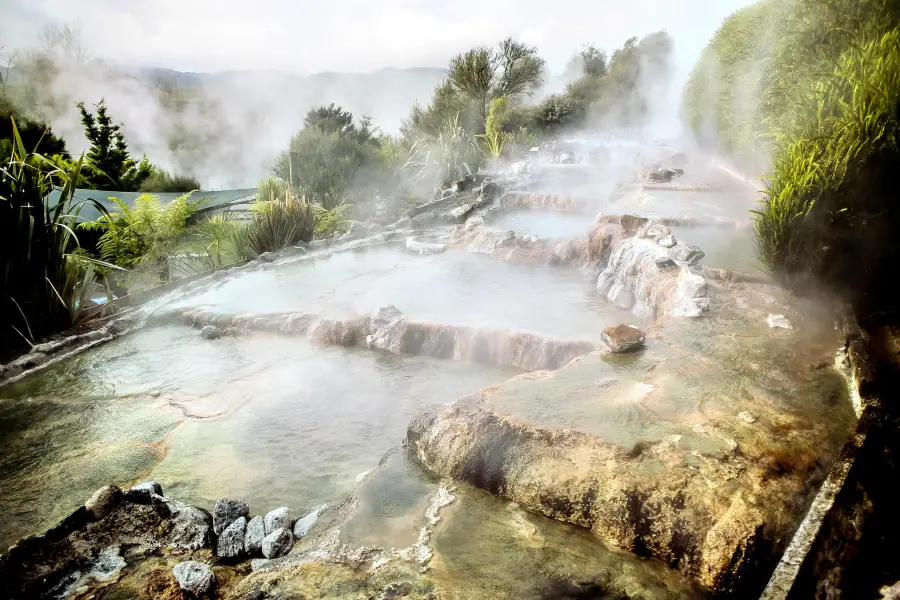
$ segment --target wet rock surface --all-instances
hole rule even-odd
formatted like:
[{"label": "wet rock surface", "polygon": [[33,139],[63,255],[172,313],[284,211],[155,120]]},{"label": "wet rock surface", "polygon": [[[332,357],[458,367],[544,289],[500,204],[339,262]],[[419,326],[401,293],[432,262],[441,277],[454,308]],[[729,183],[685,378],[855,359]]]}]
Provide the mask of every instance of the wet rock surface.
[{"label": "wet rock surface", "polygon": [[85,504],[85,508],[90,515],[95,519],[102,519],[118,505],[122,497],[122,492],[117,486],[109,485],[97,490]]},{"label": "wet rock surface", "polygon": [[631,352],[639,349],[644,346],[646,338],[645,334],[637,327],[626,325],[618,325],[618,326],[607,328],[603,330],[603,339],[612,352],[617,353]]}]

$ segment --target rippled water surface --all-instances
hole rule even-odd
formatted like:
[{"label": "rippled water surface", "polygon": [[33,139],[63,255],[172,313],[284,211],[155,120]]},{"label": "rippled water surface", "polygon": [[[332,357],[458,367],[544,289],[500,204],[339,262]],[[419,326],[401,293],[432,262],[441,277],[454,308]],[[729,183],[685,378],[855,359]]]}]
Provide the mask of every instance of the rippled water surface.
[{"label": "rippled water surface", "polygon": [[0,525],[0,545],[10,545],[17,537],[43,530],[84,502],[94,490],[110,482],[125,485],[150,477],[160,482],[169,495],[210,509],[217,496],[243,497],[257,513],[285,504],[299,512],[319,503],[339,500],[352,489],[357,474],[376,466],[383,453],[400,442],[415,411],[423,406],[446,402],[516,374],[513,369],[341,348],[313,348],[300,338],[255,336],[206,341],[194,329],[161,327],[141,331],[54,366],[36,376],[0,389],[0,509],[7,517]]}]

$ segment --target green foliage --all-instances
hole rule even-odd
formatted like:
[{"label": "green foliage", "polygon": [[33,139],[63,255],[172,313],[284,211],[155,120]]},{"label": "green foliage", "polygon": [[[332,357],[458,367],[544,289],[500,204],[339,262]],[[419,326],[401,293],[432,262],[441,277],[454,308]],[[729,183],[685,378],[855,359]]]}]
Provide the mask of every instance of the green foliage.
[{"label": "green foliage", "polygon": [[[78,181],[81,160],[77,161],[72,171],[61,170],[41,154],[26,149],[13,119],[11,121],[13,148],[11,156],[0,168],[0,237],[2,268],[0,279],[0,309],[2,313],[2,331],[0,349],[10,350],[20,347],[23,342],[32,343],[42,336],[64,329],[77,321],[93,285],[95,267],[102,264],[77,254],[78,240],[75,229],[82,204],[74,201],[74,181]],[[52,203],[49,196],[54,189],[59,189],[59,200]]]},{"label": "green foliage", "polygon": [[526,152],[537,145],[537,137],[535,133],[524,126],[521,126],[511,134],[507,134],[507,148],[511,154]]},{"label": "green foliage", "polygon": [[81,224],[83,229],[103,231],[96,248],[104,261],[126,269],[133,269],[141,266],[158,264],[185,243],[189,220],[196,212],[201,200],[192,200],[190,192],[163,206],[157,197],[149,194],[140,195],[131,206],[114,197],[109,198],[117,205],[118,211],[105,212],[98,220]]},{"label": "green foliage", "polygon": [[537,54],[537,49],[508,38],[499,43],[497,48],[478,47],[451,59],[448,71],[448,81],[461,97],[468,99],[475,103],[483,124],[487,118],[488,104],[493,99],[503,95],[512,100],[528,94],[542,83],[545,61]]},{"label": "green foliage", "polygon": [[60,155],[68,159],[68,154],[64,140],[54,135],[49,125],[23,117],[17,113],[12,105],[0,102],[0,164],[6,164],[13,153],[14,139],[12,120],[15,119],[17,128],[25,148],[31,149],[45,156]]},{"label": "green foliage", "polygon": [[500,96],[491,101],[489,111],[485,123],[485,133],[477,135],[483,142],[484,148],[489,157],[496,159],[502,154],[506,142],[509,136],[503,129],[507,120],[507,100],[506,96]]},{"label": "green foliage", "polygon": [[446,120],[437,136],[422,137],[412,145],[408,160],[403,169],[414,172],[418,181],[436,187],[445,185],[477,172],[482,160],[482,154],[472,133],[461,125],[458,116]]},{"label": "green foliage", "polygon": [[307,116],[304,129],[292,137],[288,149],[279,155],[272,172],[277,178],[288,181],[304,195],[317,199],[327,209],[331,209],[348,199],[348,195],[358,186],[372,181],[381,165],[378,155],[378,139],[371,127],[368,119],[364,118],[358,128],[353,123],[351,114],[333,105],[312,110]]},{"label": "green foliage", "polygon": [[173,174],[158,168],[154,167],[151,174],[140,186],[138,191],[149,193],[155,193],[178,192],[184,193],[199,190],[201,186],[199,181],[192,176],[181,174]]},{"label": "green foliage", "polygon": [[587,112],[588,100],[577,97],[569,92],[563,94],[553,94],[545,98],[535,107],[533,115],[536,127],[542,132],[549,133],[562,129],[583,125]]},{"label": "green foliage", "polygon": [[194,243],[207,257],[208,266],[212,269],[250,258],[251,252],[249,241],[249,227],[226,213],[219,213],[198,223],[191,231]]},{"label": "green foliage", "polygon": [[125,191],[137,191],[143,182],[150,177],[153,171],[152,165],[144,158],[139,162],[132,159],[128,152],[127,145],[120,124],[114,124],[107,111],[106,102],[102,99],[95,106],[96,114],[89,112],[82,102],[78,104],[86,136],[91,145],[87,158],[96,171],[89,176],[91,189]]},{"label": "green foliage", "polygon": [[892,271],[900,254],[894,238],[900,221],[900,207],[896,206],[895,180],[900,164],[900,27],[844,51],[830,75],[821,78],[790,113],[792,119],[779,137],[779,147],[761,209],[756,213],[755,226],[760,257],[774,272],[791,283],[809,274],[829,284],[848,288],[858,301],[863,296],[866,303],[876,303],[883,286],[893,279]]},{"label": "green foliage", "polygon": [[477,129],[480,125],[481,112],[474,103],[459,92],[452,82],[448,79],[443,82],[433,91],[430,103],[424,109],[418,103],[414,105],[410,115],[401,126],[401,134],[407,139],[416,139],[424,135],[437,135],[447,118],[451,118],[455,115],[459,115],[463,126],[471,130]]},{"label": "green foliage", "polygon": [[315,220],[314,235],[316,239],[331,238],[336,234],[342,234],[349,230],[349,223],[345,217],[350,207],[346,204],[341,204],[330,210],[328,210],[319,205],[313,204],[312,206]]},{"label": "green foliage", "polygon": [[309,242],[314,238],[315,218],[312,207],[304,198],[294,195],[291,186],[277,183],[269,179],[262,181],[258,187],[257,201],[252,208],[252,220],[249,228],[248,237],[249,246],[258,255],[267,252],[276,252],[300,242]]}]

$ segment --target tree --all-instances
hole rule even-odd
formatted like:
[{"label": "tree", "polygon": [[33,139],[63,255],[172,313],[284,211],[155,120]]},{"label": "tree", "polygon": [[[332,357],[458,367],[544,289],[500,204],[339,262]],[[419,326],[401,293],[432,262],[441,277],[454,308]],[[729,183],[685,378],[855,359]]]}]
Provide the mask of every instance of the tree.
[{"label": "tree", "polygon": [[54,135],[49,125],[45,123],[25,118],[17,114],[11,105],[0,99],[0,164],[5,165],[12,153],[14,138],[14,134],[12,126],[12,118],[15,118],[16,125],[26,151],[34,151],[48,157],[59,155],[65,158],[69,157],[64,140]]},{"label": "tree", "polygon": [[495,50],[485,47],[478,47],[451,59],[448,74],[448,81],[462,95],[474,101],[477,105],[483,125],[487,117],[488,105],[491,99],[502,96],[513,100],[520,96],[530,94],[531,90],[542,83],[545,61],[538,56],[536,48],[527,46],[510,38],[501,41]]},{"label": "tree", "polygon": [[597,78],[605,76],[608,72],[608,65],[606,52],[594,46],[589,44],[581,51],[581,59],[583,74],[589,76]]},{"label": "tree", "polygon": [[125,139],[121,130],[122,124],[114,124],[107,111],[106,101],[102,99],[95,105],[96,115],[89,112],[85,107],[83,102],[77,104],[85,130],[85,134],[91,145],[87,155],[87,160],[98,172],[91,175],[88,180],[92,189],[126,191],[136,191],[153,172],[153,166],[144,158],[138,163],[130,157]]}]

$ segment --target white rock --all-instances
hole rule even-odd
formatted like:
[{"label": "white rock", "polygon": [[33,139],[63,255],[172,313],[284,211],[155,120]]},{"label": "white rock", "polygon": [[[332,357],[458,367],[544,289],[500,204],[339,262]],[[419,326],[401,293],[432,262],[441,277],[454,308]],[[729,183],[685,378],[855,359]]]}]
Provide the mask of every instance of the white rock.
[{"label": "white rock", "polygon": [[793,329],[791,322],[782,314],[770,314],[767,319],[767,322],[770,328],[774,328]]},{"label": "white rock", "polygon": [[665,248],[670,248],[674,247],[677,243],[673,235],[667,235],[660,238],[657,243],[661,246]]},{"label": "white rock", "polygon": [[270,559],[285,555],[292,549],[294,538],[290,530],[285,528],[279,528],[269,534],[263,539],[262,546],[262,552],[264,557]]},{"label": "white rock", "polygon": [[264,522],[262,516],[256,516],[250,520],[246,527],[244,542],[244,549],[247,554],[253,554],[259,552],[261,549],[262,542],[266,534]]},{"label": "white rock", "polygon": [[290,529],[291,523],[290,510],[286,507],[280,507],[267,513],[264,520],[266,535],[270,534],[276,530],[281,528]]},{"label": "white rock", "polygon": [[752,424],[756,422],[757,419],[753,415],[746,411],[738,412],[738,418],[748,424]]},{"label": "white rock", "polygon": [[173,573],[181,589],[198,597],[202,595],[211,587],[215,580],[214,574],[209,566],[203,563],[192,561],[187,561],[176,564],[173,569]]},{"label": "white rock", "polygon": [[328,505],[326,504],[322,504],[297,520],[293,529],[294,536],[298,539],[302,538],[306,535],[322,513],[327,509]]}]

